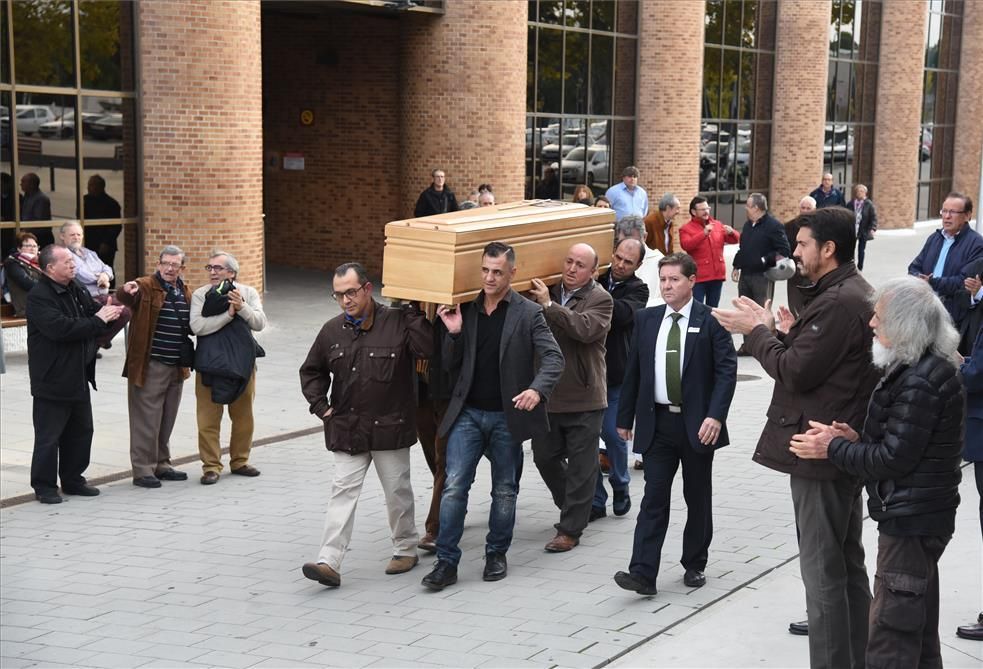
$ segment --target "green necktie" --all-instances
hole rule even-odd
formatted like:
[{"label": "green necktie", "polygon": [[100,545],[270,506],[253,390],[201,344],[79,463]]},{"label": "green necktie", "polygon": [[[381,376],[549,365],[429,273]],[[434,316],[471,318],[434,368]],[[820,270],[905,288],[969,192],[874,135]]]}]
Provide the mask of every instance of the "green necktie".
[{"label": "green necktie", "polygon": [[674,322],[669,331],[666,347],[666,381],[667,393],[670,404],[681,405],[682,401],[680,367],[680,328],[678,323],[683,314],[674,313],[670,315]]}]

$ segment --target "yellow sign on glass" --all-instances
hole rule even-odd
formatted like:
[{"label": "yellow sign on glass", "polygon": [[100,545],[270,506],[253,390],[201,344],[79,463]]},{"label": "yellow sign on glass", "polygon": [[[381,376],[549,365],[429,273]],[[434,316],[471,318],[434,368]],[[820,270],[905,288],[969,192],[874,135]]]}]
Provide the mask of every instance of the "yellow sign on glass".
[{"label": "yellow sign on glass", "polygon": [[313,110],[307,109],[303,109],[300,114],[300,120],[301,124],[305,126],[309,126],[313,125],[315,119],[315,115]]}]

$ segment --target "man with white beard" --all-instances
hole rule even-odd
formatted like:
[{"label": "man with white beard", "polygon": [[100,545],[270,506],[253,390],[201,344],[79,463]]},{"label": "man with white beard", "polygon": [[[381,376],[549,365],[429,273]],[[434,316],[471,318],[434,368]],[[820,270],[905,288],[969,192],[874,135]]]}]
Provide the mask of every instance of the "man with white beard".
[{"label": "man with white beard", "polygon": [[874,329],[873,362],[884,374],[870,401],[862,435],[846,424],[810,422],[809,430],[792,438],[791,451],[804,461],[829,461],[839,469],[866,482],[870,517],[879,523],[877,563],[865,662],[867,667],[942,666],[939,635],[939,559],[953,533],[959,497],[960,463],[966,398],[958,368],[957,348],[960,338],[942,302],[927,283],[911,276],[887,281],[874,296],[875,312],[869,324]]},{"label": "man with white beard", "polygon": [[797,320],[785,309],[777,332],[769,301],[763,308],[748,298],[734,300],[735,310],[714,309],[714,316],[729,332],[742,334],[748,350],[776,382],[764,429],[752,458],[761,465],[789,474],[796,522],[800,532],[800,567],[806,592],[811,667],[835,669],[863,667],[867,636],[868,612],[871,598],[862,542],[861,479],[844,472],[826,460],[797,458],[789,449],[792,436],[807,432],[811,420],[826,424],[839,420],[858,432],[862,429],[868,401],[880,376],[871,359],[871,287],[858,272],[853,260],[856,245],[853,214],[844,208],[832,207],[801,215],[794,223],[799,227],[793,256],[803,278],[812,284],[802,289],[807,301]]}]

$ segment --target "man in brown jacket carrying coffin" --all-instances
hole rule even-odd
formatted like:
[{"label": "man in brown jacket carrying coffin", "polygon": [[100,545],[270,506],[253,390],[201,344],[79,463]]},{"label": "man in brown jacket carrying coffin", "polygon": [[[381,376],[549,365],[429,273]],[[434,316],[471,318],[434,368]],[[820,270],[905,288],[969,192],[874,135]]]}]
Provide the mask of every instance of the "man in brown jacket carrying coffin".
[{"label": "man in brown jacket carrying coffin", "polygon": [[416,443],[415,360],[433,355],[433,333],[431,324],[419,309],[386,307],[373,300],[373,286],[359,263],[345,263],[336,269],[333,279],[333,295],[345,312],[324,324],[300,370],[301,388],[313,414],[323,421],[327,450],[334,452],[334,477],[321,547],[316,562],[303,564],[303,575],[326,586],[339,586],[341,564],[351,538],[356,507],[368,466],[373,462],[383,487],[394,552],[385,573],[396,574],[407,572],[418,563],[416,548],[419,541],[414,515],[414,499],[411,485],[409,447]]},{"label": "man in brown jacket carrying coffin", "polygon": [[563,354],[566,366],[548,404],[550,431],[546,436],[534,437],[532,443],[534,461],[560,512],[556,536],[544,547],[547,552],[566,552],[579,545],[579,537],[588,523],[599,469],[597,453],[604,411],[607,407],[606,340],[613,314],[613,302],[610,294],[591,278],[598,266],[598,255],[591,246],[581,243],[571,247],[566,256],[561,282],[549,289],[541,280],[534,279],[530,294],[543,307],[546,320]]},{"label": "man in brown jacket carrying coffin", "polygon": [[858,432],[862,430],[868,402],[880,376],[871,358],[872,331],[868,325],[874,310],[868,299],[873,291],[857,270],[853,261],[855,244],[854,216],[846,209],[833,207],[798,216],[799,229],[793,256],[803,278],[814,284],[803,289],[807,304],[794,322],[783,321],[777,333],[772,313],[746,297],[735,300],[736,311],[714,309],[715,317],[728,331],[743,333],[748,350],[775,381],[771,405],[753,459],[766,467],[790,474],[790,488],[800,539],[800,566],[806,591],[811,668],[837,669],[863,667],[871,597],[862,544],[861,482],[824,460],[798,459],[790,450],[791,436],[807,431],[810,420],[830,424],[834,421],[845,422]]}]

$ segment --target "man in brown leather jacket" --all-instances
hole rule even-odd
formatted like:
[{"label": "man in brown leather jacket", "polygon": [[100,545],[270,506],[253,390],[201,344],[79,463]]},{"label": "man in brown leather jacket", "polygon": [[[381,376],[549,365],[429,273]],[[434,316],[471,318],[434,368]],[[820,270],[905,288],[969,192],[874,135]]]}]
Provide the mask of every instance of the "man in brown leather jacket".
[{"label": "man in brown leather jacket", "polygon": [[352,534],[355,510],[368,466],[374,462],[386,500],[394,553],[386,569],[387,574],[404,573],[416,565],[419,536],[415,527],[413,490],[411,486],[409,447],[416,443],[415,359],[431,357],[433,350],[432,326],[419,309],[386,307],[373,300],[373,286],[359,263],[345,263],[335,270],[332,293],[345,312],[324,324],[300,370],[301,387],[313,414],[323,421],[327,450],[334,452],[334,477],[321,548],[316,562],[303,564],[303,575],[326,586],[340,586],[340,568]]},{"label": "man in brown leather jacket", "polygon": [[858,272],[853,260],[856,245],[853,213],[837,206],[801,215],[793,256],[803,278],[814,284],[804,290],[807,304],[796,320],[786,310],[776,333],[773,314],[746,297],[736,300],[737,311],[714,309],[714,315],[727,330],[744,334],[746,347],[776,382],[765,426],[752,459],[762,465],[790,475],[791,494],[800,535],[800,566],[806,591],[811,667],[843,668],[863,666],[871,598],[861,535],[862,509],[859,480],[823,460],[801,460],[790,451],[791,436],[807,431],[810,420],[829,424],[834,420],[848,423],[856,432],[862,430],[867,404],[880,376],[871,359],[872,332],[869,325],[873,310],[869,300],[872,289]]}]

